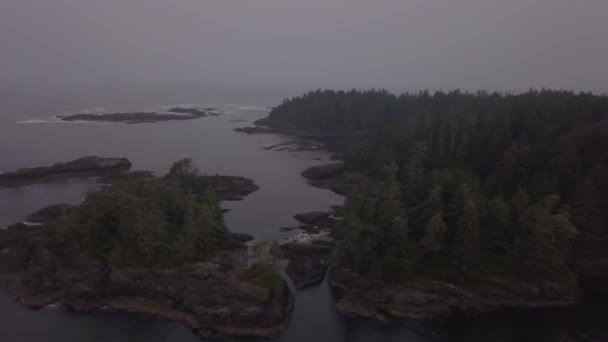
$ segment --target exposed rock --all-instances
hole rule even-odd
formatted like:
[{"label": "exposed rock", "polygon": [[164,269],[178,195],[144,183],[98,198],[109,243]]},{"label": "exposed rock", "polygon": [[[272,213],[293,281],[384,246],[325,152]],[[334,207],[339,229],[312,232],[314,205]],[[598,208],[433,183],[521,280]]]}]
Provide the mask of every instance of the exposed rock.
[{"label": "exposed rock", "polygon": [[[203,186],[191,189],[196,196],[205,197],[204,189],[213,188],[219,200],[226,201],[238,201],[243,199],[260,188],[252,180],[238,176],[228,176],[212,175],[210,176],[197,176],[196,180],[198,184]],[[152,172],[144,171],[135,171],[119,174],[100,177],[99,182],[105,184],[115,184],[116,182],[143,179],[150,179],[154,177]],[[165,177],[158,177],[157,181],[165,181]]]},{"label": "exposed rock", "polygon": [[265,134],[274,133],[276,132],[268,128],[260,126],[254,126],[252,127],[247,127],[235,128],[234,131],[249,134]]},{"label": "exposed rock", "polygon": [[310,185],[320,188],[329,189],[340,195],[347,195],[355,186],[364,186],[371,183],[371,180],[367,176],[355,172],[347,171],[343,162],[335,163],[312,167],[302,172],[302,176],[308,179]]},{"label": "exposed rock", "polygon": [[336,176],[341,174],[345,171],[345,167],[344,163],[340,162],[339,163],[335,163],[317,166],[309,168],[302,172],[302,176],[310,180],[321,180]]},{"label": "exposed rock", "polygon": [[328,218],[332,213],[330,212],[310,212],[306,213],[303,213],[297,214],[293,217],[298,221],[308,225],[319,225],[321,220]]},{"label": "exposed rock", "polygon": [[[258,286],[240,277],[240,271],[231,264],[226,266],[212,262],[194,263],[172,268],[113,268],[83,255],[72,255],[54,252],[46,248],[44,226],[37,228],[23,226],[15,227],[0,232],[0,280],[5,283],[16,301],[32,308],[39,308],[58,302],[78,312],[89,312],[104,308],[134,311],[155,315],[168,319],[182,322],[204,337],[226,336],[245,337],[267,337],[277,335],[287,327],[293,306],[293,295],[284,283],[278,288],[271,289]],[[218,255],[218,261],[231,259]]]},{"label": "exposed rock", "polygon": [[289,260],[289,263],[285,270],[294,283],[297,289],[304,289],[318,284],[322,282],[327,271],[330,255],[333,249],[333,246],[320,245],[316,244],[290,243],[280,246],[284,258]]},{"label": "exposed rock", "polygon": [[153,178],[154,176],[153,172],[147,171],[132,171],[116,174],[112,174],[103,176],[98,179],[98,183],[105,184],[114,184],[118,182],[124,181],[128,181],[140,179],[146,179]]},{"label": "exposed rock", "polygon": [[74,206],[66,204],[55,204],[57,205],[52,205],[39,210],[38,211],[27,216],[26,221],[34,223],[47,223],[53,221],[58,218],[69,213],[73,210]]},{"label": "exposed rock", "polygon": [[205,108],[203,109],[195,107],[175,107],[170,109],[169,108],[168,112],[182,114],[189,114],[194,116],[198,116],[202,117],[210,115],[213,116],[219,116],[220,114],[218,110],[214,108]]},{"label": "exposed rock", "polygon": [[316,151],[321,149],[324,147],[323,144],[311,141],[288,141],[277,144],[264,147],[265,150],[278,151],[292,152],[307,151]]},{"label": "exposed rock", "polygon": [[132,165],[128,159],[124,158],[105,158],[91,156],[93,157],[85,157],[66,163],[58,163],[51,166],[30,168],[21,169],[15,172],[9,172],[0,174],[0,186],[18,186],[61,179],[97,176],[123,172],[129,170]]},{"label": "exposed rock", "polygon": [[[218,198],[224,201],[238,201],[243,199],[250,194],[258,190],[260,188],[251,180],[243,177],[235,176],[222,176],[216,175],[214,176],[198,176],[202,181],[206,183],[207,187],[213,188]],[[197,194],[202,196],[205,194]]]},{"label": "exposed rock", "polygon": [[217,110],[212,110],[193,108],[186,108],[176,107],[169,110],[170,113],[142,112],[113,113],[103,114],[78,114],[66,116],[59,116],[60,119],[64,121],[83,121],[106,122],[142,123],[152,123],[161,121],[182,120],[190,120],[203,117],[210,115],[218,115]]},{"label": "exposed rock", "polygon": [[329,283],[341,296],[337,309],[345,314],[370,318],[381,312],[398,318],[419,319],[433,318],[459,313],[478,314],[499,311],[506,309],[530,309],[573,306],[580,302],[582,294],[575,282],[555,283],[547,282],[529,283],[504,279],[491,278],[478,280],[474,282],[451,282],[432,280],[421,280],[400,286],[368,279],[346,269],[334,268],[329,271]]},{"label": "exposed rock", "polygon": [[254,237],[248,234],[238,233],[231,233],[232,237],[236,240],[244,243],[247,242],[248,242],[254,239]]}]

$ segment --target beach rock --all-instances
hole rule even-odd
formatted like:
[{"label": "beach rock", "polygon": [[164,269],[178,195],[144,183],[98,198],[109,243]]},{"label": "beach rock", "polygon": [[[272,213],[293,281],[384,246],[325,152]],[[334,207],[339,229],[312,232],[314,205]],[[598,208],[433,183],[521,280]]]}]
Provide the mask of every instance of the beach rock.
[{"label": "beach rock", "polygon": [[58,163],[51,166],[30,168],[21,169],[17,171],[0,174],[0,186],[18,186],[50,181],[61,179],[97,176],[116,173],[120,173],[130,169],[132,165],[128,159],[124,158],[107,158],[91,156],[92,157],[85,157],[66,163]]}]

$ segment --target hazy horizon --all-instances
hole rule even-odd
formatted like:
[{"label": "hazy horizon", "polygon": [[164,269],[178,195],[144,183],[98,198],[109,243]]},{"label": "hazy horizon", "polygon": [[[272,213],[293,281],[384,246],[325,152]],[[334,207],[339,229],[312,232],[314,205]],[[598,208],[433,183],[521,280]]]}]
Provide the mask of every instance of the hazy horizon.
[{"label": "hazy horizon", "polygon": [[320,88],[384,88],[394,91],[425,89],[444,89],[520,91],[533,87],[608,92],[608,22],[604,19],[608,10],[608,0],[592,0],[576,3],[566,0],[509,1],[463,0],[360,1],[314,0],[290,2],[276,0],[236,1],[210,1],[182,0],[171,2],[156,0],[5,0],[0,3],[0,86],[10,87],[14,84],[106,84],[201,85],[292,88],[296,91]]}]

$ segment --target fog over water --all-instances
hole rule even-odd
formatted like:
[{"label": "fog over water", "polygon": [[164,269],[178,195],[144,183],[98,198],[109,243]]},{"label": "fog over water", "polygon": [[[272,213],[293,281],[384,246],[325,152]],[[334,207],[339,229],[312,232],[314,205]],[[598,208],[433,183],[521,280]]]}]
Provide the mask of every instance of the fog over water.
[{"label": "fog over water", "polygon": [[267,86],[296,86],[300,88],[357,87],[472,89],[524,90],[530,87],[571,88],[579,90],[608,91],[608,22],[604,19],[608,11],[608,1],[602,0],[406,0],[318,0],[296,1],[274,0],[226,1],[188,0],[1,0],[0,5],[0,82],[5,86],[16,82],[53,84],[64,83],[122,84],[144,82],[178,84],[192,83]]}]

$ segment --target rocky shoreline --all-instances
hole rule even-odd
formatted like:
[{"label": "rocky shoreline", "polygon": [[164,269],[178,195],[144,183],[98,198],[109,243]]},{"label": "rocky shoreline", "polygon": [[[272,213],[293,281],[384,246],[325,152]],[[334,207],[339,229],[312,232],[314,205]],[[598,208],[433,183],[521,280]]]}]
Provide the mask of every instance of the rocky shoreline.
[{"label": "rocky shoreline", "polygon": [[339,312],[349,316],[384,320],[387,316],[405,319],[423,319],[447,317],[456,314],[479,314],[502,311],[509,309],[536,309],[580,305],[583,293],[575,281],[558,283],[549,281],[531,283],[498,278],[489,278],[472,282],[461,281],[425,280],[414,281],[406,285],[395,285],[368,279],[346,269],[333,268],[329,271],[328,280],[329,284],[339,294],[340,299],[336,306]]},{"label": "rocky shoreline", "polygon": [[259,285],[244,276],[243,271],[247,264],[247,249],[243,242],[251,237],[233,233],[228,249],[206,262],[192,263],[170,268],[119,268],[108,265],[84,255],[66,255],[47,248],[45,226],[30,226],[18,224],[0,231],[0,279],[16,301],[35,310],[59,302],[75,312],[87,313],[101,309],[130,310],[184,323],[202,337],[268,337],[277,335],[286,329],[293,309],[294,297],[283,280],[278,286],[270,288]]},{"label": "rocky shoreline", "polygon": [[[329,284],[339,298],[336,307],[339,312],[347,316],[386,321],[389,317],[422,320],[446,317],[461,314],[482,314],[514,309],[526,310],[569,307],[581,304],[583,296],[583,290],[575,280],[568,282],[525,282],[495,277],[468,282],[464,281],[447,281],[431,279],[414,281],[405,285],[396,285],[369,279],[346,269],[330,268],[330,260],[334,249],[337,230],[342,213],[342,207],[336,207],[330,212],[310,212],[296,215],[296,219],[305,225],[298,228],[315,235],[306,242],[290,242],[281,246],[284,257],[290,261],[285,270],[299,290],[320,284],[326,276]],[[312,186],[329,189],[340,194],[346,194],[356,186],[367,184],[370,180],[361,175],[349,175],[342,163],[335,163],[310,168],[301,173]],[[323,231],[330,238],[319,238]]]},{"label": "rocky shoreline", "polygon": [[328,189],[340,195],[345,196],[352,191],[355,187],[369,184],[373,181],[368,177],[362,174],[347,170],[344,161],[311,167],[305,170],[301,173],[303,177],[307,179],[310,185],[319,188]]},{"label": "rocky shoreline", "polygon": [[97,176],[120,173],[127,171],[131,168],[132,164],[127,158],[108,158],[91,156],[81,158],[65,163],[59,163],[49,166],[21,169],[14,172],[9,172],[0,174],[0,187],[11,187],[58,180],[72,178],[90,177]]}]

